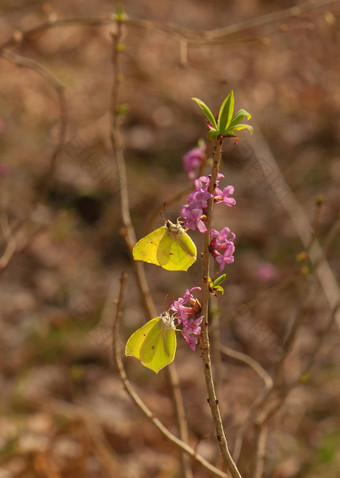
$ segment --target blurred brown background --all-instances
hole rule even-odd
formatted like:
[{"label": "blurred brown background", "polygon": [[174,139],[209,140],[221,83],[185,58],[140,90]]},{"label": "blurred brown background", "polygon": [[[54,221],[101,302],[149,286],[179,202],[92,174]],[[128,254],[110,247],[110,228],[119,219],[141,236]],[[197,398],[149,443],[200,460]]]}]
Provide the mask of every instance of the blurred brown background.
[{"label": "blurred brown background", "polygon": [[[110,152],[110,123],[109,106],[112,78],[110,25],[96,26],[69,25],[35,33],[9,50],[46,66],[64,85],[68,116],[66,143],[56,162],[55,179],[44,197],[41,193],[58,140],[60,126],[58,97],[54,88],[37,73],[0,57],[0,183],[2,255],[14,236],[16,250],[1,272],[0,374],[0,478],[178,477],[178,451],[162,437],[131,403],[110,363],[112,300],[118,293],[120,272],[129,272],[121,335],[123,341],[147,319],[140,305],[128,253],[118,230],[122,227],[117,171]],[[244,108],[253,114],[254,136],[241,131],[238,145],[225,141],[223,171],[226,183],[235,185],[236,208],[219,208],[215,218],[216,229],[228,225],[237,236],[235,262],[226,269],[225,295],[217,301],[221,317],[231,323],[222,330],[222,342],[255,358],[271,374],[298,306],[303,302],[314,274],[307,260],[302,275],[295,256],[304,250],[293,219],[284,207],[286,182],[312,222],[317,194],[325,196],[316,232],[323,245],[339,215],[340,189],[339,92],[340,3],[336,1],[296,16],[271,19],[246,28],[250,20],[296,5],[295,1],[226,0],[212,1],[131,0],[123,3],[129,17],[200,32],[238,24],[237,32],[213,44],[189,44],[186,58],[184,42],[154,27],[126,26],[124,35],[123,78],[119,102],[128,106],[122,129],[128,172],[131,212],[138,238],[147,232],[147,219],[156,213],[155,228],[163,223],[158,215],[161,205],[189,185],[180,158],[207,133],[202,113],[189,98],[198,96],[217,113],[220,103],[233,88],[237,109]],[[335,323],[303,384],[294,389],[270,424],[264,477],[340,477],[339,356],[339,329]],[[30,29],[48,19],[106,17],[117,10],[114,2],[75,0],[50,2],[0,1],[0,46],[16,31]],[[176,358],[188,419],[191,445],[210,460],[215,460],[214,434],[206,400],[199,353],[192,353],[180,338]],[[224,357],[219,396],[227,434],[232,448],[238,428],[263,384],[248,366]],[[317,345],[330,313],[330,307],[320,285],[283,370],[287,382],[297,377]],[[170,395],[163,371],[157,376],[132,359],[125,360],[128,374],[153,412],[176,434]],[[159,313],[188,288],[199,285],[200,266],[198,262],[187,272],[170,273],[151,265],[145,268]],[[244,477],[253,476],[254,430],[248,427],[240,462]],[[326,255],[335,277],[339,277],[339,241],[337,236]],[[274,158],[285,180],[284,184],[270,162],[266,177],[258,167],[258,159]],[[167,217],[176,218],[186,195],[166,211]],[[194,477],[210,476],[194,463]],[[199,234],[191,234],[200,251]]]}]

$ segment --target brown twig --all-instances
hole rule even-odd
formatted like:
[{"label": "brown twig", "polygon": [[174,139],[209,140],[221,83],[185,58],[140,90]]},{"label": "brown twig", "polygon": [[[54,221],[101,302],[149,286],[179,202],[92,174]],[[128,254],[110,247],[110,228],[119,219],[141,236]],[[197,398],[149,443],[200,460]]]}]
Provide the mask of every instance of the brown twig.
[{"label": "brown twig", "polygon": [[263,474],[264,470],[265,457],[266,445],[267,441],[268,427],[265,425],[259,425],[257,431],[257,440],[255,460],[253,478],[261,478]]},{"label": "brown twig", "polygon": [[306,249],[309,251],[314,241],[318,236],[318,232],[320,224],[320,220],[321,210],[324,203],[324,200],[322,196],[318,196],[315,201],[313,218],[311,226],[312,230],[311,234],[310,241]]},{"label": "brown twig", "polygon": [[[112,146],[113,156],[116,162],[120,187],[121,210],[121,214],[124,227],[122,233],[129,250],[131,252],[136,241],[136,237],[130,214],[127,180],[127,176],[124,157],[119,134],[119,129],[117,113],[118,101],[118,94],[120,82],[119,63],[119,52],[117,49],[122,32],[121,31],[122,25],[119,21],[117,24],[117,32],[112,36],[113,44],[112,60],[113,72],[113,78],[111,94],[111,105],[110,109],[111,115],[111,124],[110,137]],[[152,301],[145,274],[144,266],[141,262],[133,261],[138,286],[140,291],[140,296],[144,307],[151,319],[156,316],[156,311]]]},{"label": "brown twig", "polygon": [[[254,18],[251,18],[237,24],[233,24],[222,28],[205,31],[196,32],[170,24],[154,22],[148,20],[138,19],[134,19],[126,16],[124,23],[128,26],[142,28],[148,30],[158,31],[168,35],[180,42],[186,39],[188,47],[196,45],[206,46],[225,43],[234,41],[235,37],[239,40],[239,36],[255,28],[263,27],[263,26],[284,21],[290,18],[295,17],[316,9],[324,7],[333,3],[337,3],[340,0],[309,0],[299,5]],[[84,26],[102,26],[114,24],[116,21],[116,16],[112,15],[108,17],[90,18],[73,18],[58,20],[47,21],[35,27],[22,31],[17,31],[6,41],[0,47],[0,52],[5,48],[15,45],[24,41],[33,35],[44,32],[49,29],[75,25]]]},{"label": "brown twig", "polygon": [[11,229],[9,224],[7,215],[4,213],[0,213],[0,225],[4,238],[7,243],[5,250],[3,254],[0,258],[0,271],[2,271],[6,268],[14,254],[16,250],[16,240],[12,233]]},{"label": "brown twig", "polygon": [[121,274],[121,285],[118,299],[115,302],[116,308],[116,312],[114,317],[113,326],[112,340],[113,360],[126,391],[135,404],[157,429],[161,432],[163,436],[178,447],[183,451],[202,465],[206,469],[214,475],[223,478],[228,478],[228,475],[215,467],[211,464],[186,443],[181,440],[169,431],[162,423],[151,411],[132,387],[127,377],[121,358],[119,343],[119,321],[122,314],[122,306],[126,281],[126,274]]},{"label": "brown twig", "polygon": [[220,322],[221,324],[220,312],[216,307],[213,311],[211,306],[212,298],[210,298],[209,311],[209,325],[214,326],[209,329],[211,338],[212,361],[214,372],[214,380],[216,392],[217,397],[219,395],[222,377],[222,352],[219,346],[221,339],[221,331]]},{"label": "brown twig", "polygon": [[[254,134],[254,146],[259,152],[256,156],[264,175],[274,191],[283,208],[287,211],[305,248],[309,247],[311,234],[311,226],[308,218],[303,208],[286,182],[277,164],[274,156],[269,146],[261,133],[260,129],[256,126],[257,134]],[[317,268],[317,276],[323,290],[324,294],[332,310],[340,299],[340,290],[336,279],[327,261],[323,261]],[[318,240],[315,239],[309,251],[309,256],[311,261],[314,266],[318,263],[321,256],[323,256],[323,250]],[[340,330],[340,311],[338,310],[336,320]],[[275,176],[275,181],[272,180]]]},{"label": "brown twig", "polygon": [[[208,202],[206,226],[207,230],[204,234],[204,239],[202,265],[202,308],[201,312],[204,317],[202,324],[202,329],[200,337],[200,346],[203,368],[208,395],[208,401],[211,411],[214,423],[217,441],[223,458],[233,478],[241,478],[240,473],[230,453],[226,436],[223,427],[219,405],[216,395],[214,383],[211,363],[210,344],[208,328],[208,319],[209,299],[210,293],[209,288],[210,242],[210,235],[212,216],[214,205],[214,200],[212,197]],[[213,163],[212,172],[209,185],[209,191],[212,195],[216,186],[216,181],[219,170],[219,164],[221,159],[223,138],[219,137],[216,142],[216,146],[213,158]]]},{"label": "brown twig", "polygon": [[[324,248],[320,256],[315,259],[315,274],[309,286],[309,292],[307,292],[307,298],[300,305],[297,311],[289,332],[284,343],[282,355],[276,366],[271,382],[268,382],[260,395],[251,406],[245,419],[237,433],[233,452],[236,462],[239,458],[243,440],[244,433],[251,422],[255,422],[259,425],[267,422],[282,405],[290,391],[299,383],[300,379],[280,389],[280,376],[284,363],[294,344],[300,326],[309,308],[309,304],[314,296],[314,289],[316,286],[318,267],[322,267],[323,262],[326,260],[326,254],[331,246],[339,231],[340,225],[339,219],[333,226],[326,238]],[[320,349],[322,344],[337,316],[339,308],[338,302],[333,309],[328,323],[317,346],[308,363],[308,369],[303,371],[301,376],[305,375],[314,362],[315,356]]]},{"label": "brown twig", "polygon": [[238,351],[232,349],[222,344],[218,344],[218,348],[221,350],[222,354],[240,361],[248,365],[261,377],[264,382],[266,387],[271,387],[273,382],[271,377],[261,365],[254,359],[248,355]]},{"label": "brown twig", "polygon": [[268,423],[268,422],[272,417],[282,406],[287,397],[292,390],[302,383],[302,379],[307,375],[314,364],[317,356],[324,342],[336,320],[337,313],[339,309],[340,304],[337,304],[335,308],[331,312],[325,328],[324,329],[320,337],[314,350],[310,355],[301,372],[298,378],[290,384],[279,390],[279,393],[276,401],[274,400],[273,404],[261,415],[257,421],[260,425]]},{"label": "brown twig", "polygon": [[[113,155],[116,161],[120,186],[121,210],[121,214],[124,227],[123,235],[129,251],[131,255],[141,299],[146,314],[150,319],[157,316],[155,308],[145,274],[144,264],[140,261],[134,261],[132,255],[132,250],[136,241],[136,237],[130,213],[129,200],[127,182],[127,175],[124,156],[120,141],[118,119],[117,115],[118,105],[118,95],[121,78],[119,67],[119,58],[120,52],[119,45],[122,35],[122,22],[117,20],[116,31],[112,36],[113,44],[112,56],[113,80],[111,94],[111,128],[110,133]],[[182,441],[188,442],[188,432],[183,401],[176,369],[173,363],[166,371],[169,385],[171,392],[179,434]],[[184,478],[192,478],[192,473],[190,465],[185,454],[181,452],[181,465]]]},{"label": "brown twig", "polygon": [[35,60],[18,55],[7,49],[0,50],[0,56],[10,61],[19,67],[23,68],[27,68],[37,73],[45,79],[55,90],[58,97],[60,112],[59,125],[60,123],[58,142],[53,152],[47,173],[44,178],[42,192],[39,193],[39,200],[41,200],[41,196],[44,197],[51,184],[53,177],[57,160],[63,149],[66,135],[67,119],[67,110],[65,94],[63,85],[57,77],[57,76],[44,66]]},{"label": "brown twig", "polygon": [[[236,307],[225,315],[221,320],[221,324],[228,325],[235,321],[241,315],[243,315],[245,310],[250,310],[257,305],[262,303],[265,301],[273,298],[273,296],[284,290],[288,288],[291,284],[296,283],[297,278],[301,276],[301,268],[297,269],[299,270],[295,270],[286,277],[280,282],[271,287],[267,288],[261,292],[258,293],[255,297],[243,302],[241,305]],[[214,327],[214,323],[211,326],[212,330]]]},{"label": "brown twig", "polygon": [[272,380],[271,382],[267,382],[260,396],[253,402],[248,411],[247,415],[239,429],[236,437],[234,451],[235,460],[238,460],[240,456],[244,434],[248,426],[253,422],[262,423],[262,419],[258,419],[258,415],[265,414],[266,413],[266,409],[274,392],[278,388],[282,370],[287,357],[289,354],[292,348],[300,326],[308,310],[310,303],[314,296],[314,289],[316,284],[316,280],[313,280],[309,286],[309,290],[307,294],[307,298],[302,301],[296,313],[288,335],[283,346],[283,350],[280,358],[276,365]]},{"label": "brown twig", "polygon": [[[234,454],[236,460],[239,458],[243,440],[243,436],[248,425],[253,421],[260,425],[265,424],[282,405],[290,391],[299,383],[301,377],[290,385],[280,388],[280,377],[285,361],[293,346],[299,329],[303,319],[308,311],[309,305],[313,299],[316,285],[318,267],[322,267],[322,263],[326,260],[326,254],[338,233],[340,225],[340,221],[336,221],[326,238],[325,243],[325,249],[322,253],[316,260],[315,274],[309,286],[309,291],[305,300],[301,304],[297,311],[289,332],[285,341],[281,357],[276,366],[273,376],[272,383],[268,383],[264,389],[261,395],[252,405],[249,410],[246,418],[238,431],[235,443]],[[324,341],[337,316],[339,308],[338,302],[332,310],[328,323],[314,352],[311,356],[301,376],[306,375],[309,369],[313,364],[316,356]]]},{"label": "brown twig", "polygon": [[[48,69],[35,60],[18,55],[7,49],[0,49],[0,56],[21,68],[27,68],[37,73],[45,79],[49,85],[54,88],[58,97],[60,112],[60,116],[59,121],[60,125],[58,142],[52,154],[50,162],[46,174],[41,182],[42,187],[38,189],[36,196],[33,202],[32,210],[38,202],[43,202],[47,192],[52,182],[55,170],[57,160],[63,149],[66,135],[67,121],[67,109],[64,88],[59,79]],[[6,250],[6,254],[0,264],[0,270],[3,270],[8,265],[10,260],[14,254],[13,243],[15,234],[19,231],[28,219],[24,218],[17,221],[13,227],[11,248]],[[26,242],[29,244],[30,240]]]}]

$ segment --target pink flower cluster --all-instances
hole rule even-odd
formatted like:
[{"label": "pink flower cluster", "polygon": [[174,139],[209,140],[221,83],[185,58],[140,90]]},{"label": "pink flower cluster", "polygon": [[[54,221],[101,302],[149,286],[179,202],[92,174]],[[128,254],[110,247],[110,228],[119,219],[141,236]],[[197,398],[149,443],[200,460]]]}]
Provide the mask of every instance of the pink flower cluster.
[{"label": "pink flower cluster", "polygon": [[198,230],[203,233],[207,231],[204,221],[206,217],[206,213],[208,205],[208,200],[213,197],[217,205],[218,204],[222,203],[228,206],[233,206],[237,203],[234,198],[230,197],[234,192],[234,187],[230,185],[224,188],[223,190],[219,189],[219,180],[225,176],[219,172],[216,182],[215,194],[214,196],[208,192],[210,177],[202,176],[194,181],[195,189],[187,199],[188,203],[182,206],[180,213],[184,220],[184,224],[186,229]]},{"label": "pink flower cluster", "polygon": [[195,169],[200,167],[203,163],[204,158],[206,149],[206,145],[204,144],[191,150],[183,156],[183,162],[184,170],[189,173],[188,174],[189,178],[192,179],[196,176],[194,171]]},{"label": "pink flower cluster", "polygon": [[210,234],[211,238],[210,247],[210,251],[216,261],[220,266],[220,271],[224,271],[223,270],[226,264],[229,264],[234,262],[233,254],[235,250],[234,242],[235,234],[231,232],[228,227],[223,227],[220,232],[214,229],[211,229]]},{"label": "pink flower cluster", "polygon": [[201,290],[201,287],[194,287],[190,289],[187,289],[183,297],[178,298],[169,308],[176,313],[178,324],[182,324],[183,327],[181,332],[188,346],[194,351],[196,347],[199,335],[200,335],[201,329],[200,325],[203,319],[203,316],[196,318],[200,313],[201,309],[201,306],[198,300],[193,296],[192,292],[195,290]]}]

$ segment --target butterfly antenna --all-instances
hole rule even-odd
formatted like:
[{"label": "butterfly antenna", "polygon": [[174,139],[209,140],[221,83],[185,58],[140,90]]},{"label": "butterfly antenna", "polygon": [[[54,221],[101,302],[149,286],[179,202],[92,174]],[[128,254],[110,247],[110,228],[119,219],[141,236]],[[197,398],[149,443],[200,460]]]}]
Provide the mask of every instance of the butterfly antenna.
[{"label": "butterfly antenna", "polygon": [[166,222],[166,219],[164,213],[166,209],[166,202],[164,202],[162,207],[160,211],[160,215],[162,219]]}]

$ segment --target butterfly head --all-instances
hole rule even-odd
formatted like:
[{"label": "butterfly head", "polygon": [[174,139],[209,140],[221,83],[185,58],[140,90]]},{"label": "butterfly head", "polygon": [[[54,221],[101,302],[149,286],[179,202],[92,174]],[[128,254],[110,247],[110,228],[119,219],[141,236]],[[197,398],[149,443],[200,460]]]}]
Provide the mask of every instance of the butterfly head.
[{"label": "butterfly head", "polygon": [[173,314],[172,316],[167,310],[167,312],[161,313],[159,318],[162,322],[164,328],[169,329],[175,329],[174,318]]},{"label": "butterfly head", "polygon": [[185,229],[184,228],[181,224],[178,218],[176,224],[173,223],[169,220],[166,221],[165,226],[169,232],[175,236],[179,236],[184,234],[185,233]]}]

